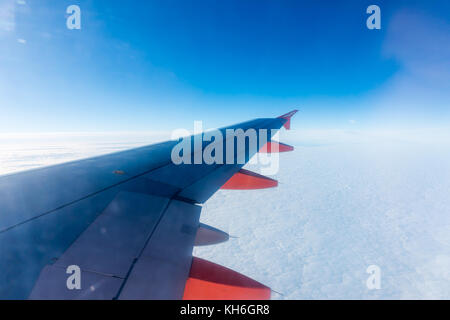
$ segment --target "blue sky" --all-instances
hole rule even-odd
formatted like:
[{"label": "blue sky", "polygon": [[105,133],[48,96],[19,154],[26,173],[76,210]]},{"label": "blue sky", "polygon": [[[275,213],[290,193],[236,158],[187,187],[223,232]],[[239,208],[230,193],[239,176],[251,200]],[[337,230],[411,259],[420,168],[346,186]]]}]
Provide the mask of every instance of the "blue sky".
[{"label": "blue sky", "polygon": [[[450,3],[446,1],[266,1],[259,0],[193,1],[62,1],[0,0],[0,132],[103,131],[135,131],[166,130],[181,127],[191,128],[193,120],[204,120],[207,127],[221,126],[257,117],[278,115],[296,108],[302,109],[294,125],[309,128],[345,128],[447,127],[450,120]],[[381,6],[382,30],[367,30],[365,9],[372,4]],[[67,30],[65,9],[73,3],[81,7],[81,30]]]}]

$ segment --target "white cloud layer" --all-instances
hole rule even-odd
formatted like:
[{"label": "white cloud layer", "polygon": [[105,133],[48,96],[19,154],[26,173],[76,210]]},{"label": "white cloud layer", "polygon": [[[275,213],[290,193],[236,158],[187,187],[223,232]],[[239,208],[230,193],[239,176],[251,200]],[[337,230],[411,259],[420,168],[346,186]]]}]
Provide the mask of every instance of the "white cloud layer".
[{"label": "white cloud layer", "polygon": [[0,35],[6,32],[10,32],[15,30],[15,5],[13,0],[5,0],[0,3]]},{"label": "white cloud layer", "polygon": [[[282,141],[295,145],[295,152],[281,155],[280,171],[275,178],[279,180],[279,187],[275,189],[252,191],[220,191],[204,205],[201,221],[226,231],[236,237],[223,244],[195,249],[196,255],[226,266],[262,282],[284,295],[273,294],[274,299],[397,299],[450,298],[450,155],[449,140],[436,140],[433,135],[424,137],[420,134],[377,132],[299,130],[280,137]],[[17,134],[0,134],[0,173],[7,173],[125,149],[167,139],[170,133],[124,134],[52,134],[39,135]],[[374,264],[381,268],[381,289],[371,291],[366,288],[367,267]]]},{"label": "white cloud layer", "polygon": [[[281,182],[277,189],[254,191],[220,191],[206,203],[202,218],[203,222],[222,229],[237,237],[224,244],[195,249],[196,255],[229,267],[262,282],[283,295],[273,294],[274,299],[450,299],[450,178],[450,149],[444,146],[397,142],[373,141],[369,144],[357,143],[345,143],[322,145],[297,145],[295,152],[281,156],[281,171],[276,178]],[[368,290],[366,270],[371,264],[381,267],[381,290]]]}]

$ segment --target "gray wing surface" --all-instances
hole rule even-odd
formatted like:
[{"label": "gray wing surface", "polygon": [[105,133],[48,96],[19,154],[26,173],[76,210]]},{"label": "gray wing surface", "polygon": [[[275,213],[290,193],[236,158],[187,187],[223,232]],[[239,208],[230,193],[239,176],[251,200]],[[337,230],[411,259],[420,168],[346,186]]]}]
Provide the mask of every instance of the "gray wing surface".
[{"label": "gray wing surface", "polygon": [[[192,260],[192,253],[202,205],[210,197],[241,168],[244,164],[187,164],[175,165],[171,160],[171,151],[178,141],[170,141],[127,151],[18,173],[0,177],[0,299],[181,299]],[[282,118],[255,119],[219,130],[224,133],[226,129],[273,129],[268,138],[287,121]],[[66,273],[68,267],[74,265],[80,267],[82,282],[80,290],[69,290],[66,282],[70,274]],[[237,150],[235,156],[241,152],[245,152],[245,163],[253,156],[252,152]],[[203,143],[199,150],[193,149],[192,153],[201,152],[207,144]]]}]

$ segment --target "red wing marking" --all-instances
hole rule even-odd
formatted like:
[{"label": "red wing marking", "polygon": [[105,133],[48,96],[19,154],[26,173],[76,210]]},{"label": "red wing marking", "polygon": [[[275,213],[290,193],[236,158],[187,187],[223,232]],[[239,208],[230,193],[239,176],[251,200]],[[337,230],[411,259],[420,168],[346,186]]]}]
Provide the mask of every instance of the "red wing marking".
[{"label": "red wing marking", "polygon": [[275,180],[244,169],[241,169],[228,180],[220,189],[235,190],[246,190],[261,189],[270,188],[278,186],[278,181]]},{"label": "red wing marking", "polygon": [[271,289],[256,281],[232,270],[214,263],[193,256],[192,264],[189,277],[186,283],[184,293],[183,300],[265,300],[270,299]]},{"label": "red wing marking", "polygon": [[258,151],[261,153],[277,153],[293,151],[294,149],[295,148],[286,144],[281,143],[274,141],[271,142],[269,142],[265,145]]}]

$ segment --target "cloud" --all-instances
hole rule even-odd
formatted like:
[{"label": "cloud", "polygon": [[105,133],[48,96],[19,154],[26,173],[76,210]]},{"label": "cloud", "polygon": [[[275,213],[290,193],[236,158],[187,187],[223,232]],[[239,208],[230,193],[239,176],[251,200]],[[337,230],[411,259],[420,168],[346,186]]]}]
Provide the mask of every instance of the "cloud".
[{"label": "cloud", "polygon": [[395,60],[401,69],[366,101],[375,113],[370,115],[378,124],[383,123],[389,126],[401,124],[407,126],[433,127],[445,125],[450,119],[449,103],[450,99],[450,84],[448,80],[450,73],[450,24],[446,21],[407,9],[398,12],[391,20],[388,25],[382,54],[387,58]]},{"label": "cloud", "polygon": [[8,32],[11,32],[15,30],[15,6],[14,1],[10,0],[2,1],[0,5],[0,34]]},{"label": "cloud", "polygon": [[16,40],[18,41],[17,42],[21,44],[26,44],[26,40],[21,38],[20,38]]},{"label": "cloud", "polygon": [[385,44],[384,52],[386,56],[394,58],[401,64],[405,71],[416,77],[421,77],[437,86],[442,85],[448,85],[448,77],[450,70],[450,24],[446,21],[441,20],[423,15],[413,11],[405,10],[398,13],[391,22]]}]

